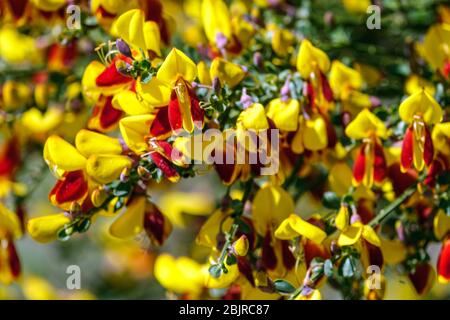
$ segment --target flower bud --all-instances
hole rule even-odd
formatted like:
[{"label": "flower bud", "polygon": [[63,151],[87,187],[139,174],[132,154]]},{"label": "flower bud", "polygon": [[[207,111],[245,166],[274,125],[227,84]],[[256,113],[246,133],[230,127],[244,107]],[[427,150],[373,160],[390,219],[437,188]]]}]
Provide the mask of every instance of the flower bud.
[{"label": "flower bud", "polygon": [[37,241],[42,243],[51,242],[57,238],[57,232],[67,224],[71,221],[65,214],[62,213],[40,217],[34,218],[29,220],[27,225],[27,229],[32,238]]},{"label": "flower bud", "polygon": [[236,241],[235,241],[232,247],[233,249],[233,253],[234,253],[238,256],[244,256],[247,254],[249,247],[249,242],[247,237],[245,236],[247,235],[243,235]]},{"label": "flower bud", "polygon": [[100,207],[106,200],[108,195],[105,189],[101,187],[94,189],[91,195],[91,200],[92,204],[96,207]]},{"label": "flower bud", "polygon": [[264,68],[263,57],[261,53],[259,52],[255,52],[253,56],[253,62],[254,64],[259,70],[263,70]]},{"label": "flower bud", "polygon": [[119,38],[116,41],[116,46],[119,52],[124,55],[128,57],[132,58],[132,54],[130,48],[127,43],[123,40]]},{"label": "flower bud", "polygon": [[122,171],[119,178],[121,182],[127,182],[129,178],[129,171],[128,167],[125,167]]},{"label": "flower bud", "polygon": [[137,171],[137,172],[139,176],[142,180],[147,181],[151,179],[151,174],[149,170],[142,166],[138,166]]},{"label": "flower bud", "polygon": [[218,94],[220,93],[221,89],[221,84],[219,79],[217,76],[213,78],[212,86],[215,93]]}]

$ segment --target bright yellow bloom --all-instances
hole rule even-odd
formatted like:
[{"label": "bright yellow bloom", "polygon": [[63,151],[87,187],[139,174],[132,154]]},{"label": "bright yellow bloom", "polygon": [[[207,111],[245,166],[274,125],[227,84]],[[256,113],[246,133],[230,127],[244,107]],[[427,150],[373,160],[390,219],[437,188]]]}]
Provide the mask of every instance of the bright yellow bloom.
[{"label": "bright yellow bloom", "polygon": [[365,225],[358,221],[350,224],[350,218],[347,206],[342,206],[338,213],[336,217],[336,226],[341,232],[338,239],[338,246],[348,246],[353,245],[360,241],[360,239],[363,239],[375,246],[379,247],[381,246],[381,242],[378,236],[374,230],[369,225]]},{"label": "bright yellow bloom", "polygon": [[299,123],[298,122],[298,118],[300,110],[300,105],[297,99],[289,99],[286,101],[280,98],[278,98],[269,102],[266,108],[266,114],[268,118],[272,120],[277,128],[283,131],[297,131]]},{"label": "bright yellow bloom", "polygon": [[244,78],[246,74],[242,67],[234,63],[228,61],[222,58],[216,58],[211,62],[210,73],[210,79],[214,79],[216,76],[220,80],[222,84],[225,84],[232,88],[239,84]]},{"label": "bright yellow bloom", "polygon": [[39,217],[33,218],[28,221],[27,228],[28,232],[33,239],[39,242],[44,243],[50,242],[56,240],[58,231],[60,230],[71,221],[64,213],[59,213],[61,214],[57,214]]},{"label": "bright yellow bloom", "polygon": [[318,244],[320,244],[324,241],[327,236],[323,230],[316,226],[304,220],[300,217],[292,213],[288,218],[281,222],[279,226],[275,231],[275,237],[284,240],[289,240],[299,236],[305,237],[305,238],[313,241]]},{"label": "bright yellow bloom", "polygon": [[414,122],[416,118],[422,119],[427,124],[435,124],[441,122],[442,118],[442,109],[430,93],[425,90],[420,90],[411,95],[400,104],[399,109],[400,118],[405,122],[409,124]]},{"label": "bright yellow bloom", "polygon": [[309,40],[305,39],[301,43],[299,52],[297,58],[297,69],[302,77],[305,79],[309,79],[312,73],[317,73],[318,70],[323,73],[325,73],[329,70],[330,66],[330,61],[326,53],[319,49],[313,46]]},{"label": "bright yellow bloom", "polygon": [[360,112],[352,122],[346,127],[345,131],[346,135],[355,140],[360,140],[371,137],[374,135],[381,138],[385,139],[388,135],[388,131],[383,121],[381,120],[368,109],[365,109]]}]

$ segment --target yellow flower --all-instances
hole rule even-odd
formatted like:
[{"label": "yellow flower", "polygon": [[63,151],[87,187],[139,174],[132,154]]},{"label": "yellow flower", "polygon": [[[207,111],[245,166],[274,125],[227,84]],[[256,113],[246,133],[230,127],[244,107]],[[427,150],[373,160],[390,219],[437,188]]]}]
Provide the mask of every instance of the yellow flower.
[{"label": "yellow flower", "polygon": [[450,155],[450,122],[447,122],[443,123],[439,123],[434,126],[432,133],[432,138],[435,149],[442,153],[446,155]]},{"label": "yellow flower", "polygon": [[437,214],[435,216],[433,222],[434,228],[434,232],[437,239],[439,240],[443,239],[446,235],[450,233],[450,216],[446,215],[444,211],[443,210],[439,210]]},{"label": "yellow flower", "polygon": [[355,244],[361,240],[359,239],[363,239],[375,246],[379,247],[381,246],[381,242],[378,236],[374,230],[369,225],[365,225],[358,221],[350,224],[350,219],[348,209],[346,206],[342,206],[338,213],[336,217],[336,226],[341,232],[338,239],[338,246],[350,246]]},{"label": "yellow flower", "polygon": [[28,221],[27,228],[28,232],[33,239],[39,242],[44,243],[50,242],[56,240],[58,231],[71,221],[64,213],[59,213],[61,214],[57,214],[39,217],[33,218]]},{"label": "yellow flower", "polygon": [[0,29],[0,43],[2,44],[0,47],[0,57],[4,59],[7,63],[16,64],[29,62],[30,63],[39,63],[41,60],[41,52],[37,50],[34,38],[20,33],[15,29],[11,27],[6,26]]},{"label": "yellow flower", "polygon": [[242,67],[234,63],[228,61],[222,58],[215,58],[212,62],[210,69],[210,79],[214,79],[216,76],[220,80],[222,84],[225,84],[232,88],[239,84],[244,78],[246,74]]},{"label": "yellow flower", "polygon": [[242,111],[239,116],[237,122],[237,126],[247,130],[250,129],[258,131],[268,129],[269,127],[264,108],[261,104],[255,103],[250,106]]},{"label": "yellow flower", "polygon": [[293,139],[291,144],[293,152],[298,153],[302,153],[305,149],[313,151],[324,150],[328,145],[328,138],[327,125],[325,120],[321,115],[315,114],[310,118],[306,119],[302,116],[299,117],[299,127]]},{"label": "yellow flower", "polygon": [[112,34],[123,39],[130,45],[135,48],[144,50],[144,52],[151,51],[157,56],[161,56],[160,43],[160,31],[158,25],[153,21],[145,21],[145,13],[139,9],[133,9],[122,14],[116,19],[111,28]]},{"label": "yellow flower", "polygon": [[2,88],[2,93],[1,97],[0,104],[3,110],[8,111],[23,107],[28,103],[31,97],[31,90],[28,85],[24,83],[8,80],[3,84]]},{"label": "yellow flower", "polygon": [[383,121],[382,121],[368,109],[363,109],[357,116],[346,128],[345,131],[346,135],[353,139],[357,140],[361,140],[370,137],[374,135],[381,138],[387,138],[388,134],[388,131]]},{"label": "yellow flower", "polygon": [[323,230],[316,226],[304,220],[295,214],[291,214],[288,218],[281,222],[279,226],[275,231],[275,237],[284,240],[289,240],[301,236],[314,242],[320,244],[324,241],[327,236]]},{"label": "yellow flower", "polygon": [[418,76],[419,75],[411,74],[406,81],[405,86],[405,92],[409,95],[411,95],[423,89],[430,93],[432,97],[435,93],[435,88],[433,84],[427,80]]},{"label": "yellow flower", "polygon": [[65,0],[31,0],[31,1],[35,6],[41,10],[49,12],[56,11],[63,7],[68,2]]},{"label": "yellow flower", "polygon": [[351,13],[358,14],[362,14],[366,13],[367,8],[371,5],[371,1],[369,0],[342,0],[342,2],[346,10]]},{"label": "yellow flower", "polygon": [[413,124],[415,117],[420,117],[427,124],[435,124],[441,122],[442,118],[442,109],[430,93],[425,90],[420,90],[411,95],[400,104],[399,109],[399,113],[400,117],[404,122]]},{"label": "yellow flower", "polygon": [[204,29],[209,42],[217,47],[217,40],[218,34],[223,35],[227,39],[231,39],[232,32],[231,25],[231,21],[228,8],[225,2],[221,0],[203,0],[201,10]]},{"label": "yellow flower", "polygon": [[300,110],[300,105],[297,99],[291,99],[285,100],[278,98],[269,102],[266,108],[266,114],[268,118],[272,120],[277,128],[284,131],[297,131],[298,127],[298,117]]},{"label": "yellow flower", "polygon": [[323,73],[326,73],[330,67],[330,61],[326,53],[319,49],[313,46],[309,40],[305,39],[301,43],[299,52],[297,58],[297,69],[302,77],[305,79],[309,79],[312,73],[317,73],[318,70]]},{"label": "yellow flower", "polygon": [[200,264],[188,257],[180,257],[176,259],[170,255],[165,253],[158,256],[155,262],[154,271],[154,275],[157,281],[165,288],[170,291],[180,294],[191,294],[195,296],[201,293],[205,279],[204,267]]},{"label": "yellow flower", "polygon": [[23,126],[29,130],[33,134],[37,134],[48,133],[54,130],[62,123],[63,119],[63,113],[61,109],[57,108],[48,108],[46,112],[42,113],[38,108],[32,108],[23,113],[21,120]]},{"label": "yellow flower", "polygon": [[233,243],[233,249],[236,254],[237,255],[242,257],[246,255],[248,251],[249,247],[249,243],[248,239],[246,235],[242,235],[240,238]]},{"label": "yellow flower", "polygon": [[431,66],[433,70],[438,71],[445,77],[448,77],[448,71],[446,71],[446,67],[450,62],[450,54],[449,50],[450,46],[450,25],[444,23],[442,24],[436,24],[430,27],[425,36],[423,43],[418,43],[416,47],[419,53]]}]

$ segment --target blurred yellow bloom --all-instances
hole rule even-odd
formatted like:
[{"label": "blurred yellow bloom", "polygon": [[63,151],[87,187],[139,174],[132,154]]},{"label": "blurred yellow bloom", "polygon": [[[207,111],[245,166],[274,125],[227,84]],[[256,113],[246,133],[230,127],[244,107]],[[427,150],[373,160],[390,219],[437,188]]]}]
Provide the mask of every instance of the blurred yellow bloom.
[{"label": "blurred yellow bloom", "polygon": [[41,52],[37,50],[34,38],[20,33],[14,28],[6,26],[0,29],[0,43],[2,44],[0,47],[0,58],[4,59],[7,63],[16,64],[28,62],[33,63],[39,63],[41,59]]},{"label": "blurred yellow bloom", "polygon": [[48,133],[54,130],[62,123],[63,119],[63,113],[61,109],[57,108],[48,108],[45,113],[36,108],[32,108],[23,113],[21,120],[23,126],[29,130],[33,134],[39,134]]},{"label": "blurred yellow bloom", "polygon": [[431,96],[434,96],[435,92],[435,88],[433,84],[429,81],[414,74],[411,74],[406,81],[405,86],[405,91],[408,95],[412,95],[414,93],[423,89],[430,93]]},{"label": "blurred yellow bloom", "polygon": [[220,80],[222,84],[225,84],[232,88],[239,84],[244,78],[246,74],[242,67],[236,64],[221,58],[216,58],[211,62],[210,73],[210,78],[213,79],[216,77]]},{"label": "blurred yellow bloom", "polygon": [[31,97],[31,89],[27,84],[15,81],[7,80],[2,86],[1,91],[2,91],[0,103],[0,107],[6,111],[10,111],[22,107],[24,107],[26,103],[28,103]]},{"label": "blurred yellow bloom", "polygon": [[284,131],[297,131],[298,127],[298,117],[300,110],[300,105],[297,99],[289,99],[286,101],[280,98],[278,98],[269,102],[266,108],[266,114],[268,118],[272,120],[277,128]]},{"label": "blurred yellow bloom", "polygon": [[297,69],[302,77],[305,79],[309,79],[312,73],[316,73],[318,68],[322,73],[326,73],[330,67],[330,61],[326,53],[319,49],[313,46],[309,40],[304,39],[301,43],[299,52],[297,58]]}]

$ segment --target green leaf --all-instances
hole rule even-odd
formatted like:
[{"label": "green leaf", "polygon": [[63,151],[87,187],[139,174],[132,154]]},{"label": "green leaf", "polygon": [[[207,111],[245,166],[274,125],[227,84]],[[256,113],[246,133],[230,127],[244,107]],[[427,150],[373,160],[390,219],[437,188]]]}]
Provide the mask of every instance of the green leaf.
[{"label": "green leaf", "polygon": [[287,281],[282,279],[278,279],[274,281],[274,283],[276,291],[282,294],[290,294],[294,292],[296,290],[294,286]]},{"label": "green leaf", "polygon": [[78,221],[77,228],[76,228],[78,232],[82,233],[87,231],[91,225],[91,220],[88,218]]},{"label": "green leaf", "polygon": [[355,273],[355,266],[352,258],[351,257],[347,257],[344,261],[343,265],[342,266],[342,276],[346,278],[349,278],[354,277]]},{"label": "green leaf", "polygon": [[117,185],[117,186],[113,191],[113,195],[117,197],[122,197],[126,196],[130,193],[132,185],[128,182],[121,182],[121,183]]},{"label": "green leaf", "polygon": [[324,263],[324,274],[328,277],[332,277],[334,274],[334,267],[332,261],[330,259],[326,259]]}]

